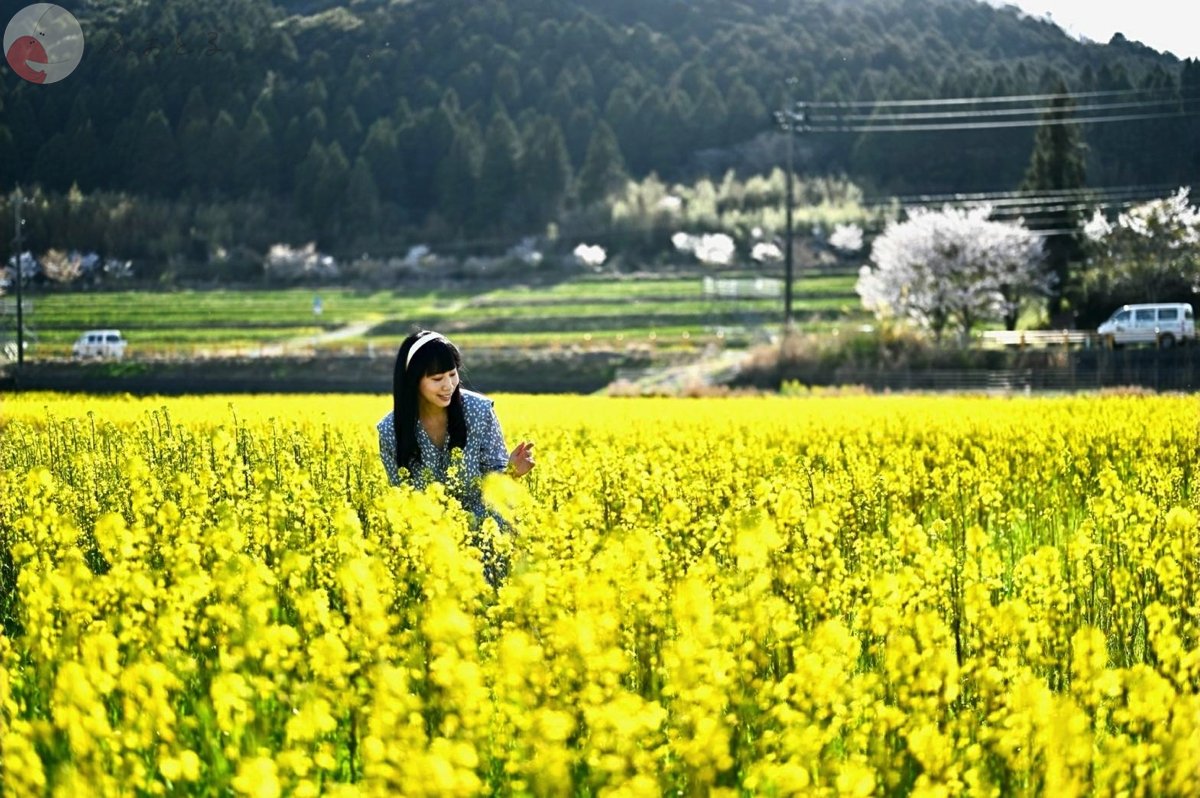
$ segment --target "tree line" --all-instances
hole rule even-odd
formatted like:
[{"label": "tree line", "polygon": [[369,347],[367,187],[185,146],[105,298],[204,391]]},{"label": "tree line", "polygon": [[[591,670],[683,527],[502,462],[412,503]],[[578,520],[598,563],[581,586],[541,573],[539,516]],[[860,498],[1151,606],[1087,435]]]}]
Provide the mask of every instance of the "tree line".
[{"label": "tree line", "polygon": [[[632,177],[691,182],[706,176],[765,174],[782,163],[783,141],[771,113],[788,101],[787,77],[794,77],[793,96],[828,102],[942,96],[1019,94],[1064,85],[1076,91],[1155,87],[1178,99],[1200,96],[1200,67],[1120,39],[1104,46],[1076,43],[1046,22],[970,0],[741,0],[459,0],[335,3],[322,0],[167,0],[150,4],[97,0],[78,10],[87,40],[84,62],[68,79],[47,88],[6,77],[0,84],[0,187],[35,183],[50,195],[65,197],[73,186],[85,197],[146,206],[140,215],[197,218],[193,240],[161,239],[156,248],[164,253],[314,238],[322,249],[340,252],[401,250],[415,240],[502,243],[584,212]],[[1026,170],[1034,134],[1027,129],[950,138],[950,134],[832,135],[806,138],[798,152],[798,169],[809,174],[847,174],[872,194],[1016,187]],[[1191,183],[1200,172],[1200,126],[1191,118],[1088,128],[1087,173],[1092,184]]]}]

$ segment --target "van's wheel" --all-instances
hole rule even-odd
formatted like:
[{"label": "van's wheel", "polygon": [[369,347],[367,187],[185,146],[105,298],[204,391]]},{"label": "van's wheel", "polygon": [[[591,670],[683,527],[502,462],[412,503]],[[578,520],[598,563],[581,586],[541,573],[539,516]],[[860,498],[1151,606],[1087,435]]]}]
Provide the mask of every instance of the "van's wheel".
[{"label": "van's wheel", "polygon": [[1172,349],[1175,345],[1175,339],[1173,335],[1169,334],[1162,334],[1159,339],[1159,348],[1163,350]]}]

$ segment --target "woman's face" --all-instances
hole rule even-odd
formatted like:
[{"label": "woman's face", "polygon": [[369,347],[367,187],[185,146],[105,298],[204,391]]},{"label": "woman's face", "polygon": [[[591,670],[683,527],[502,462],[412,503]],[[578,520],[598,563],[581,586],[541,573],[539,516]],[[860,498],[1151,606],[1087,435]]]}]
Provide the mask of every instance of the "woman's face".
[{"label": "woman's face", "polygon": [[452,395],[459,385],[459,376],[457,370],[454,369],[450,371],[424,376],[418,386],[418,393],[423,404],[439,408],[445,408],[449,406]]}]

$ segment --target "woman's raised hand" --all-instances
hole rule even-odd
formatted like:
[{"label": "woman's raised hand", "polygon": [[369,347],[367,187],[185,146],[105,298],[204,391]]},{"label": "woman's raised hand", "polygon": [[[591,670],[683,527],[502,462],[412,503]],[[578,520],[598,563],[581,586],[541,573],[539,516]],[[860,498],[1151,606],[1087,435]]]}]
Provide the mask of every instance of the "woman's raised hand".
[{"label": "woman's raised hand", "polygon": [[534,444],[531,442],[522,442],[513,449],[509,456],[508,468],[510,473],[515,476],[520,477],[527,473],[534,467],[535,463],[533,459],[532,450]]}]

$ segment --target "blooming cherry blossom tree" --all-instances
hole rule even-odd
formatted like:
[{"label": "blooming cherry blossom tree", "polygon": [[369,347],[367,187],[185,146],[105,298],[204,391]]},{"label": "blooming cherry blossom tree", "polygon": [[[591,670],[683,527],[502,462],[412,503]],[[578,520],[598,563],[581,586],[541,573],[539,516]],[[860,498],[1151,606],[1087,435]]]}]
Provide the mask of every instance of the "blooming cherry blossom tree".
[{"label": "blooming cherry blossom tree", "polygon": [[598,267],[604,264],[607,258],[607,253],[605,249],[598,245],[592,245],[581,243],[573,250],[573,254],[577,261],[583,265],[591,267]]},{"label": "blooming cherry blossom tree", "polygon": [[78,279],[82,273],[82,261],[76,252],[73,256],[65,251],[56,249],[51,249],[42,255],[41,261],[44,273],[48,279],[61,284],[68,284]]},{"label": "blooming cherry blossom tree", "polygon": [[863,230],[858,224],[837,224],[829,238],[829,244],[836,250],[849,254],[860,251],[863,246]]},{"label": "blooming cherry blossom tree", "polygon": [[736,249],[735,243],[729,235],[722,233],[704,234],[697,236],[682,232],[677,232],[672,237],[672,243],[679,251],[693,253],[697,259],[706,264],[719,265],[727,265],[732,262]]},{"label": "blooming cherry blossom tree", "polygon": [[880,317],[902,318],[932,331],[939,340],[947,328],[955,324],[965,339],[976,324],[989,319],[1003,319],[1012,328],[1021,305],[1029,297],[1046,295],[1052,283],[1041,267],[1042,241],[1021,225],[990,220],[990,206],[969,209],[944,208],[940,211],[914,209],[905,222],[892,222],[874,242],[870,258],[873,265],[862,266],[856,289],[866,307]]},{"label": "blooming cherry blossom tree", "polygon": [[309,278],[336,278],[340,272],[338,265],[333,257],[319,253],[312,241],[303,247],[294,248],[286,244],[276,244],[271,247],[264,261],[264,271],[271,279],[294,280]]},{"label": "blooming cherry blossom tree", "polygon": [[1189,204],[1189,188],[1181,188],[1171,196],[1140,204],[1119,215],[1115,223],[1110,223],[1099,210],[1083,230],[1090,242],[1091,256],[1084,282],[1091,291],[1124,301],[1160,301],[1172,298],[1184,299],[1183,293],[1200,293],[1200,209]]},{"label": "blooming cherry blossom tree", "polygon": [[762,263],[779,261],[783,259],[783,253],[779,246],[773,242],[767,242],[761,241],[754,244],[751,253],[751,258],[756,261]]}]

